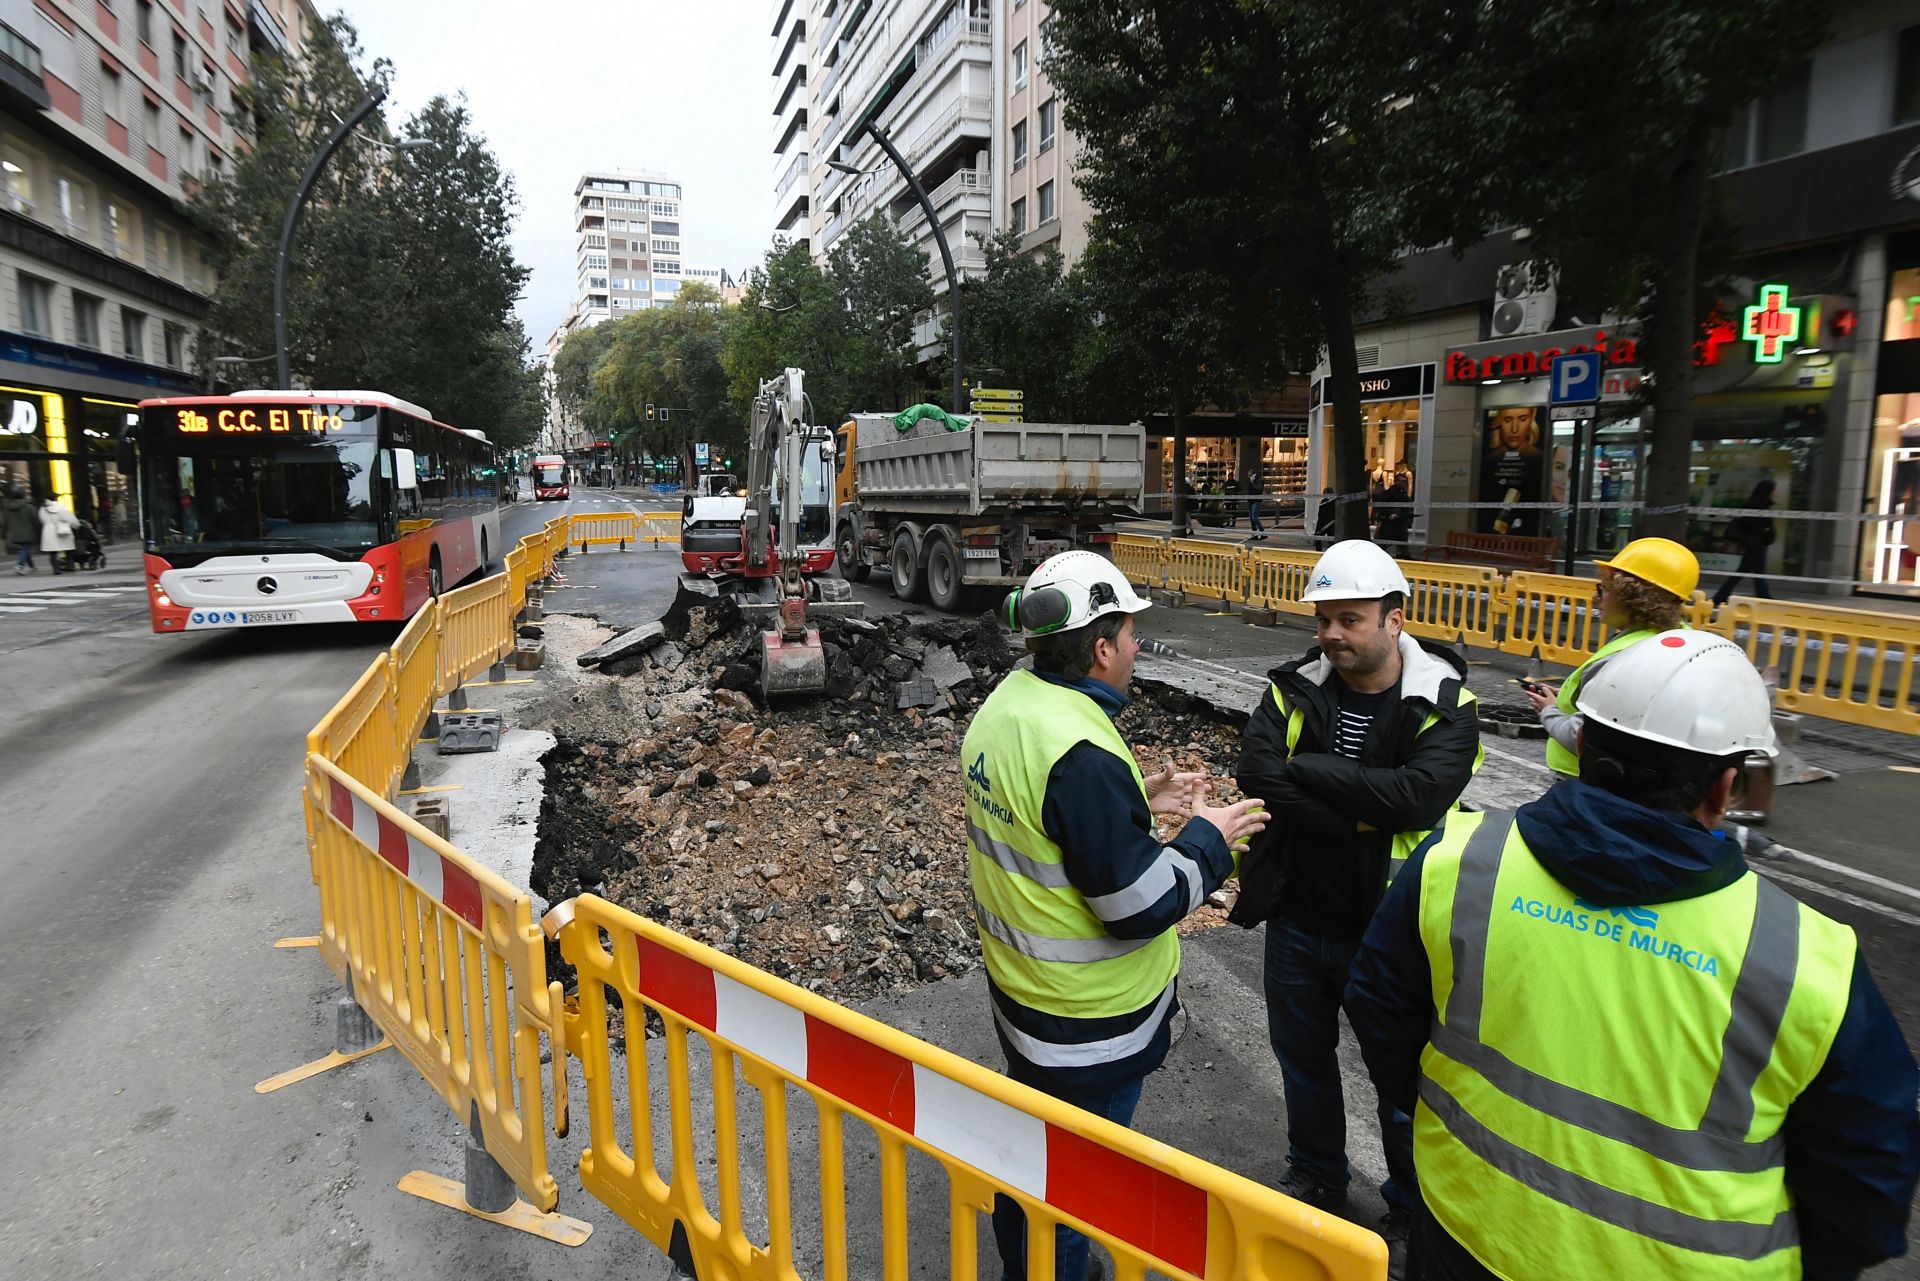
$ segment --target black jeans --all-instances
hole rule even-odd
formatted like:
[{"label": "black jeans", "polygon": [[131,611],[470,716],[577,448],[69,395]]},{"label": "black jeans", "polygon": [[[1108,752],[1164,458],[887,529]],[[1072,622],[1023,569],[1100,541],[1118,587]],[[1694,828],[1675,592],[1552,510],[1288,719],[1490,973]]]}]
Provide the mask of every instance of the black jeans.
[{"label": "black jeans", "polygon": [[[1351,1178],[1346,1153],[1346,1118],[1338,1055],[1339,1015],[1350,968],[1360,942],[1319,937],[1277,918],[1266,925],[1264,981],[1270,1039],[1282,1071],[1288,1123],[1288,1162],[1330,1188],[1344,1189]],[[1380,1188],[1384,1200],[1395,1212],[1408,1213],[1419,1196],[1412,1158],[1412,1119],[1381,1099],[1378,1111],[1389,1178]]]},{"label": "black jeans", "polygon": [[1735,585],[1744,577],[1752,577],[1754,582],[1754,594],[1762,599],[1773,600],[1766,576],[1767,545],[1762,544],[1745,544],[1735,574],[1724,580],[1712,598],[1715,604],[1724,604],[1733,593]]}]

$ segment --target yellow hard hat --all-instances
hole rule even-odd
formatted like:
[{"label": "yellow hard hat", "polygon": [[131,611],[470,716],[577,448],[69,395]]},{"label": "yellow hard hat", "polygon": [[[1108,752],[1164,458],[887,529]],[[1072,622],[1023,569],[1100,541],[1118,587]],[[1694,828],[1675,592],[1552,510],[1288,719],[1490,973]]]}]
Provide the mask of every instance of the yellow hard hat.
[{"label": "yellow hard hat", "polygon": [[1598,566],[1631,575],[1661,588],[1684,600],[1692,595],[1699,583],[1700,567],[1694,553],[1682,544],[1666,538],[1649,537],[1632,540],[1611,560],[1595,561]]}]

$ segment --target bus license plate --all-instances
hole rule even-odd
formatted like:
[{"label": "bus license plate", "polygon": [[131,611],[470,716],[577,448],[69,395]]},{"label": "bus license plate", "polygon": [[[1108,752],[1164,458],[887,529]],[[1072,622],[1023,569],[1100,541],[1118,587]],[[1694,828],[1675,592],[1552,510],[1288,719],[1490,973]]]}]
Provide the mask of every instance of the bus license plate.
[{"label": "bus license plate", "polygon": [[253,611],[243,612],[240,621],[246,625],[295,623],[300,620],[300,612],[293,610],[280,610],[278,611]]}]

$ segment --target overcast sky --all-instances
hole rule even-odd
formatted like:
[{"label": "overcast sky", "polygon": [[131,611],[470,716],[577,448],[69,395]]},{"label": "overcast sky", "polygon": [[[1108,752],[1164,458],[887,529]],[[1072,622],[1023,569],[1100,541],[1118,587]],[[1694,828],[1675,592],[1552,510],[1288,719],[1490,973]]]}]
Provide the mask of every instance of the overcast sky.
[{"label": "overcast sky", "polygon": [[567,312],[574,281],[573,187],[584,170],[610,168],[659,170],[684,185],[683,258],[690,265],[724,267],[736,276],[761,259],[771,239],[771,6],[764,0],[550,0],[532,5],[496,0],[338,0],[358,29],[368,57],[386,57],[395,64],[394,88],[386,110],[394,128],[436,94],[465,91],[475,126],[516,181],[521,204],[514,241],[516,257],[533,271],[519,310],[537,355]]}]

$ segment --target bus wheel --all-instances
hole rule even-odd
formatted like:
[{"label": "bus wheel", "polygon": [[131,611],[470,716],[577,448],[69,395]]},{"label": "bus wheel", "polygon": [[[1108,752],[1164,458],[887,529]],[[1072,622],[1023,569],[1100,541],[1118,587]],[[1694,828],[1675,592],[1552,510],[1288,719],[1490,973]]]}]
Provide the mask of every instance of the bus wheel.
[{"label": "bus wheel", "polygon": [[436,600],[440,598],[444,589],[442,564],[438,550],[436,548],[431,555],[428,580],[430,598]]},{"label": "bus wheel", "polygon": [[488,533],[483,529],[480,534],[481,567],[483,575],[491,562],[491,557]]}]

